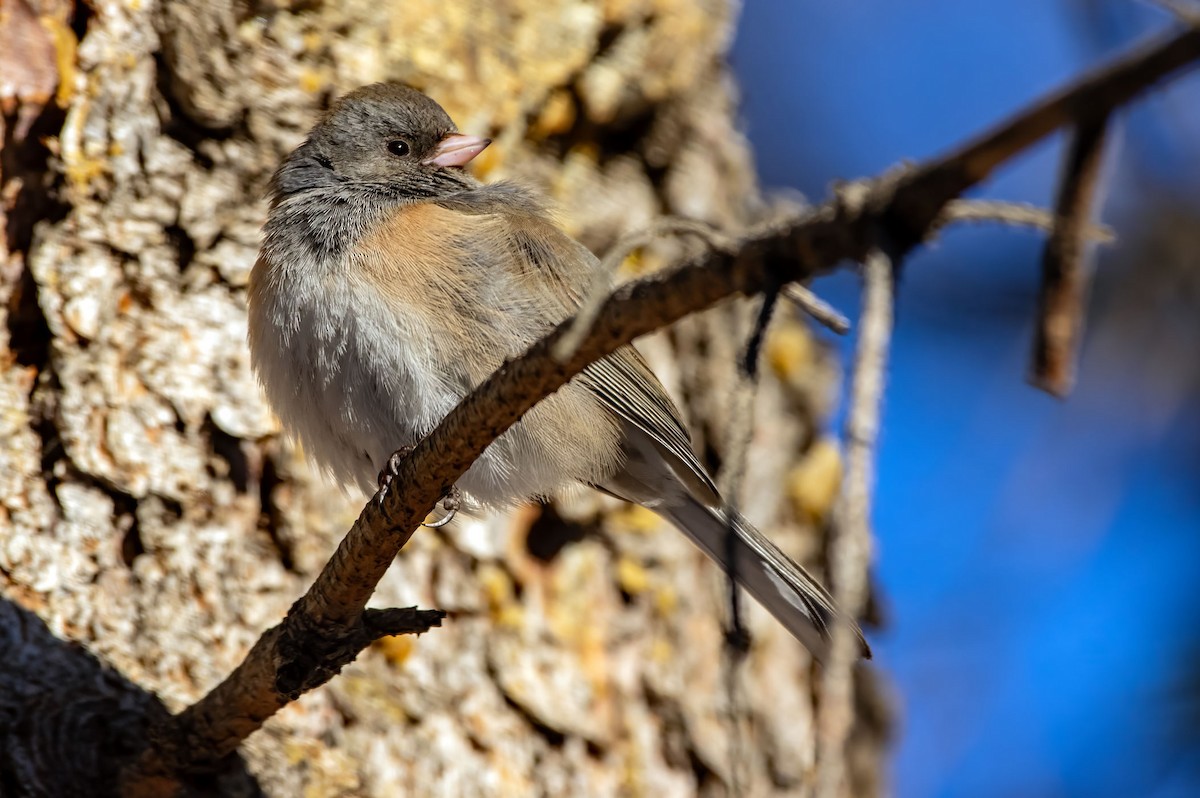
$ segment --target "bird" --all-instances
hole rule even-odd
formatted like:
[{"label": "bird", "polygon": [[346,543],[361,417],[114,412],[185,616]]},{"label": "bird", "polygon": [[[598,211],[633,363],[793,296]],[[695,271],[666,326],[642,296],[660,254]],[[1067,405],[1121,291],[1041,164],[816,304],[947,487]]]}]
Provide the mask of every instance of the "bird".
[{"label": "bird", "polygon": [[[384,479],[392,453],[412,446],[507,359],[517,356],[576,312],[600,265],[594,253],[563,230],[543,194],[513,181],[482,182],[463,169],[491,140],[459,132],[444,108],[424,93],[400,83],[377,83],[359,88],[334,101],[300,145],[285,157],[269,183],[269,209],[247,293],[248,337],[252,366],[282,426],[322,470],[343,486],[358,484],[370,495]],[[625,346],[590,365],[493,442],[454,486],[475,508],[497,508],[554,496],[571,485],[584,485],[649,509],[680,529],[707,555],[732,576],[819,660],[827,659],[833,625],[845,621],[856,631],[864,657],[870,653],[856,624],[840,615],[828,590],[725,502],[697,456],[679,411],[635,347]]]}]

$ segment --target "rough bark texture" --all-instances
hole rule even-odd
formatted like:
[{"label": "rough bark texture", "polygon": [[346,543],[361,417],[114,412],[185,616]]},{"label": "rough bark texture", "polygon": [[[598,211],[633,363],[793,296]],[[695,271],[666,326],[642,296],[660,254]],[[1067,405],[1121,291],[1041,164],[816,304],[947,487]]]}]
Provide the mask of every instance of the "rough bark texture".
[{"label": "rough bark texture", "polygon": [[[248,370],[243,289],[257,246],[265,180],[332,95],[375,79],[405,79],[441,101],[464,130],[490,133],[498,140],[480,166],[485,178],[514,177],[540,184],[559,202],[568,228],[597,251],[662,214],[684,215],[735,228],[765,214],[722,57],[736,21],[728,0],[269,3],[97,2],[76,7],[51,1],[22,4],[38,15],[56,54],[62,110],[51,103],[35,121],[6,108],[2,197],[7,217],[0,294],[0,795],[106,794],[120,759],[137,747],[154,714],[181,709],[222,678],[300,593],[362,506],[329,486],[280,435]],[[203,788],[209,793],[332,796],[397,794],[724,795],[734,779],[742,795],[804,794],[813,777],[813,665],[804,651],[756,605],[750,611],[753,647],[740,671],[731,717],[720,626],[726,597],[721,575],[679,535],[646,512],[580,492],[557,504],[418,532],[382,584],[377,606],[437,606],[451,613],[441,630],[376,644],[340,677],[281,713],[243,747],[244,760]],[[822,534],[841,472],[837,448],[819,433],[830,406],[836,369],[798,318],[781,312],[770,332],[742,501],[744,511],[801,560],[821,571]],[[697,444],[715,469],[727,448],[735,361],[753,308],[733,304],[688,320],[642,346],[693,422]],[[887,712],[866,678],[849,764],[855,796],[878,792]],[[634,271],[671,259],[680,244],[661,244],[627,264]]]}]

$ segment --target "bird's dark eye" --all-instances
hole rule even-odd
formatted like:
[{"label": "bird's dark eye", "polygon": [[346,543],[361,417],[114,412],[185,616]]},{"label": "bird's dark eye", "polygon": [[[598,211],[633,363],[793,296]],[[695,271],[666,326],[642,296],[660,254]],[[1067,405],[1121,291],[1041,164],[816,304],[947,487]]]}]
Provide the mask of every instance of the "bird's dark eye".
[{"label": "bird's dark eye", "polygon": [[403,157],[408,155],[410,151],[410,146],[408,142],[399,139],[397,140],[388,141],[387,148],[390,153],[397,156]]}]

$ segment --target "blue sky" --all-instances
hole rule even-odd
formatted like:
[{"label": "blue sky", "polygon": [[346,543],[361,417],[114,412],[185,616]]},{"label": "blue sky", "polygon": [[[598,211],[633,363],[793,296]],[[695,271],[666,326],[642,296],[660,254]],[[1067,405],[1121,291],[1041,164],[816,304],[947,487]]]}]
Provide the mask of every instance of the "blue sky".
[{"label": "blue sky", "polygon": [[[1062,403],[1025,384],[1041,242],[1031,232],[975,228],[954,232],[907,264],[901,289],[879,470],[877,580],[885,600],[890,626],[875,636],[879,663],[900,692],[903,721],[893,773],[897,796],[1179,796],[1200,794],[1200,761],[1177,733],[1185,709],[1181,681],[1200,661],[1200,443],[1197,314],[1154,305],[1161,296],[1128,275],[1161,267],[1133,244],[1151,197],[1170,195],[1200,207],[1200,77],[1198,72],[1125,114],[1109,169],[1109,196],[1103,216],[1127,242],[1102,256],[1077,391]],[[931,157],[1154,30],[1167,30],[1169,18],[1136,0],[848,0],[747,0],[732,58],[743,92],[743,114],[764,183],[823,197],[830,181],[872,174],[902,159]],[[1050,204],[1060,143],[1053,141],[1022,158],[982,190],[981,195]],[[849,313],[857,308],[857,282],[842,274],[817,283],[818,290]],[[1170,304],[1181,293],[1167,280],[1151,281]]]}]

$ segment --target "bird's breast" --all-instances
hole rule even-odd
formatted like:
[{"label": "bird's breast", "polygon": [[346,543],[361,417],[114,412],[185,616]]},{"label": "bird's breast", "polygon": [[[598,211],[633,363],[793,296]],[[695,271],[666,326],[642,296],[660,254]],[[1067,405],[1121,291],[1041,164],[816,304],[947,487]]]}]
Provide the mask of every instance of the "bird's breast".
[{"label": "bird's breast", "polygon": [[[513,258],[511,232],[501,217],[459,213],[429,204],[408,207],[366,233],[341,259],[319,263],[298,251],[283,259],[273,251],[268,265],[251,280],[252,347],[256,369],[283,424],[303,441],[307,451],[338,478],[369,485],[388,454],[428,433],[465,396],[509,358],[522,353],[565,315],[565,306],[540,287],[528,264]],[[549,494],[567,481],[600,482],[614,471],[620,459],[620,426],[589,389],[572,382],[540,404],[493,444],[460,482],[464,490],[487,504]]]},{"label": "bird's breast", "polygon": [[305,263],[299,253],[289,265],[276,269],[261,262],[257,269],[271,270],[252,279],[249,307],[252,360],[268,399],[288,432],[299,438],[316,460],[343,482],[368,480],[391,450],[413,442],[434,426],[461,398],[463,378],[438,353],[433,343],[435,332],[423,323],[423,317],[391,301],[385,294],[358,278],[345,262],[334,265]]}]

